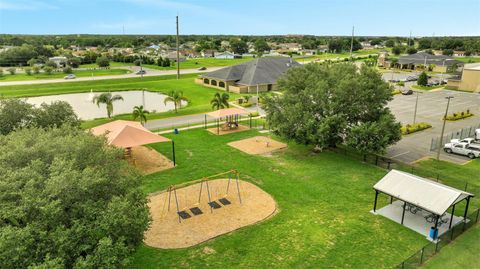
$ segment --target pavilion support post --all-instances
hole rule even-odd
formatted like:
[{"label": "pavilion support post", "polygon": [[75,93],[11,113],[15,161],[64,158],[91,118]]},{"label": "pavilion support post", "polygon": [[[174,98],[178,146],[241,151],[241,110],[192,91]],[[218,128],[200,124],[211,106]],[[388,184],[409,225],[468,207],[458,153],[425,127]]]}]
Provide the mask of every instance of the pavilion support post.
[{"label": "pavilion support post", "polygon": [[451,229],[454,216],[455,206],[457,204],[454,204],[452,208],[452,209],[449,225],[449,229]]},{"label": "pavilion support post", "polygon": [[375,191],[375,198],[374,203],[373,212],[376,212],[377,202],[379,192],[376,190]]},{"label": "pavilion support post", "polygon": [[401,223],[403,226],[404,221],[406,206],[406,202],[404,202],[402,214]]},{"label": "pavilion support post", "polygon": [[176,161],[175,146],[173,139],[171,142],[172,142],[172,156],[174,168],[176,165]]},{"label": "pavilion support post", "polygon": [[466,223],[466,220],[468,212],[469,204],[470,200],[470,196],[468,196],[467,198],[466,209],[465,207],[464,218],[464,223]]}]

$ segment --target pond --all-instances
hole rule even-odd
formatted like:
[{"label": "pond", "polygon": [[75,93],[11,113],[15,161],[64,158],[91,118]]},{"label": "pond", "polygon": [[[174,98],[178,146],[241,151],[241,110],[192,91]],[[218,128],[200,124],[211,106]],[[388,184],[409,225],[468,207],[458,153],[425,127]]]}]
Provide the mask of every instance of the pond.
[{"label": "pond", "polygon": [[[43,103],[49,104],[54,101],[64,101],[68,102],[79,117],[84,120],[107,117],[106,106],[105,104],[100,104],[100,108],[92,101],[93,97],[102,93],[102,92],[89,92],[85,93],[80,93],[44,96],[36,97],[30,97],[25,100],[29,103],[38,106]],[[170,101],[165,106],[164,101],[167,96],[163,94],[154,92],[135,90],[137,91],[127,91],[109,92],[113,95],[118,95],[122,96],[124,100],[115,101],[113,104],[113,115],[132,113],[134,106],[139,106],[144,104],[144,108],[150,112],[165,112],[174,109],[174,104]],[[182,106],[186,106],[188,102],[182,102]]]}]

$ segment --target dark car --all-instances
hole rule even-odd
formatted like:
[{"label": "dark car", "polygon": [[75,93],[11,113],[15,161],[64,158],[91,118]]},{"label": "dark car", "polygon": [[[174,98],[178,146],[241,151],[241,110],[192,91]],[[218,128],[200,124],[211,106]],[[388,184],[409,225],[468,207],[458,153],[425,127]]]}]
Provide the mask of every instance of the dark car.
[{"label": "dark car", "polygon": [[412,95],[413,94],[413,90],[409,89],[401,91],[401,94],[404,95]]},{"label": "dark car", "polygon": [[204,67],[202,67],[197,70],[201,71],[206,70],[208,68]]},{"label": "dark car", "polygon": [[140,70],[135,73],[138,75],[142,75],[146,74],[146,71],[144,70]]}]

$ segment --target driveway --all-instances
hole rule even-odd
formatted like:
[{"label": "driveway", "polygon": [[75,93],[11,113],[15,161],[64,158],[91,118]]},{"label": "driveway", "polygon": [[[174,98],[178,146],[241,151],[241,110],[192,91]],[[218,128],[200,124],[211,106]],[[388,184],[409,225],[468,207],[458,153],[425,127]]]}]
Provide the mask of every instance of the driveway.
[{"label": "driveway", "polygon": [[[446,109],[447,101],[444,97],[451,96],[455,97],[450,101],[449,114],[456,112],[460,112],[469,109],[475,116],[462,120],[451,122],[446,121],[445,134],[456,131],[462,128],[480,124],[480,94],[476,93],[469,93],[446,90],[439,90],[437,91],[416,91],[413,95],[405,96],[396,94],[394,98],[388,105],[397,119],[404,124],[408,124],[413,122],[416,97],[417,92],[420,92],[418,100],[418,104],[416,122],[426,122],[431,124],[432,128],[416,133],[404,136],[397,144],[389,148],[387,156],[397,160],[409,163],[430,156],[436,157],[436,152],[430,152],[431,139],[440,136],[443,122],[442,119]],[[442,150],[441,155],[441,159],[457,163],[466,163],[469,159],[463,156],[446,154]]]},{"label": "driveway", "polygon": [[[118,75],[94,76],[92,77],[79,77],[75,79],[68,80],[62,79],[64,78],[54,79],[31,80],[25,81],[16,81],[0,82],[0,86],[23,85],[29,85],[40,84],[53,83],[76,82],[81,81],[104,80],[112,79],[129,78],[137,78],[142,76],[134,74],[136,71],[140,70],[140,67],[133,67],[130,69],[134,72],[131,73]],[[159,76],[170,75],[175,75],[177,70],[159,70],[143,68],[147,73],[143,77]],[[184,69],[180,70],[180,74],[204,73],[213,71],[223,68],[221,67],[211,67],[206,70],[200,71],[197,69]]]}]

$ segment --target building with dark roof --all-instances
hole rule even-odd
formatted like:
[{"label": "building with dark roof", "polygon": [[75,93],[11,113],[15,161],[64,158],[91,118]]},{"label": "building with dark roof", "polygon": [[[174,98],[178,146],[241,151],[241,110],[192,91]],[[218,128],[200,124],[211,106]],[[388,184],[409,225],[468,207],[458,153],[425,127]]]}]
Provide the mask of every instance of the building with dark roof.
[{"label": "building with dark roof", "polygon": [[426,66],[433,66],[432,71],[437,72],[446,72],[447,68],[451,67],[455,65],[459,66],[464,64],[462,62],[458,61],[453,58],[449,56],[441,55],[433,55],[423,52],[419,52],[411,55],[400,56],[397,63],[396,62],[396,67],[403,69],[415,69]]},{"label": "building with dark roof", "polygon": [[300,65],[299,63],[290,58],[283,57],[275,58],[264,57],[262,58],[258,58],[251,61],[236,65],[227,67],[211,72],[202,75],[194,81],[198,84],[237,93],[247,93],[271,91],[276,89],[278,78],[282,75],[289,69]]}]

